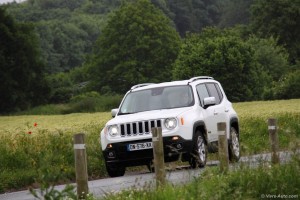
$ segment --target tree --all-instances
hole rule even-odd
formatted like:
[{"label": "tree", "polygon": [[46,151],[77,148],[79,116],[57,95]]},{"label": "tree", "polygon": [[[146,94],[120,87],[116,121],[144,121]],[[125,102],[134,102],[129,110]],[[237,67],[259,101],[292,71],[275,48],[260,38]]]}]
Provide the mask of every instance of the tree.
[{"label": "tree", "polygon": [[93,74],[93,80],[94,88],[99,91],[103,90],[123,93],[129,89],[132,85],[144,82],[158,82],[171,80],[171,67],[173,62],[176,58],[179,48],[180,38],[174,28],[172,28],[170,20],[157,8],[147,0],[138,0],[131,3],[125,3],[115,12],[111,15],[97,42],[93,57],[90,62],[91,68],[91,74]]},{"label": "tree", "polygon": [[300,89],[299,91],[300,85],[300,76],[299,63],[298,66],[298,70],[293,71],[289,73],[284,77],[274,86],[273,90],[274,94],[274,98],[279,99],[285,99],[300,98]]},{"label": "tree", "polygon": [[226,27],[224,28],[232,27],[238,24],[249,24],[250,18],[250,9],[251,5],[253,2],[253,0],[221,0],[221,14],[220,21],[218,25],[220,27]]},{"label": "tree", "polygon": [[260,99],[263,92],[264,85],[263,78],[265,74],[255,60],[253,48],[241,39],[237,32],[227,30],[223,31],[213,28],[205,28],[201,34],[190,34],[184,41],[174,67],[173,74],[174,79],[186,79],[195,76],[212,76],[221,82],[229,98],[233,101],[242,101]]},{"label": "tree", "polygon": [[0,89],[1,96],[0,105],[0,113],[8,112],[20,109],[24,109],[37,104],[44,102],[47,98],[49,90],[44,80],[43,69],[44,65],[41,61],[37,36],[34,34],[32,26],[24,23],[16,23],[12,17],[6,14],[4,9],[0,8],[0,78],[1,82]]},{"label": "tree", "polygon": [[9,14],[15,17],[17,21],[27,23],[29,22],[34,24],[37,33],[39,37],[42,57],[46,65],[46,71],[49,73],[54,73],[68,71],[83,64],[86,60],[86,55],[90,53],[96,40],[99,36],[103,21],[105,17],[104,13],[110,12],[112,2],[115,2],[119,0],[104,1],[68,0],[30,0],[21,4],[13,3],[6,6]]},{"label": "tree", "polygon": [[178,31],[182,37],[188,32],[200,32],[204,27],[208,26],[212,26],[217,24],[219,20],[220,14],[217,1],[215,0],[188,0],[184,1],[180,0],[166,0],[170,13],[166,13],[174,22]]},{"label": "tree", "polygon": [[292,63],[296,63],[296,60],[299,60],[300,52],[300,31],[299,27],[300,17],[300,0],[292,0],[294,1],[286,0],[266,0],[262,1],[260,0],[256,0],[253,5],[251,9],[251,25],[253,32],[257,34],[262,37],[268,37],[273,36],[278,39],[278,43],[286,47],[290,55],[290,59]]},{"label": "tree", "polygon": [[247,43],[254,49],[254,56],[258,63],[262,68],[270,77],[270,82],[275,81],[275,82],[279,81],[281,77],[288,73],[289,69],[288,53],[287,53],[286,49],[279,45],[277,45],[277,40],[272,37],[268,38],[259,38],[253,35],[251,37],[247,39]]}]

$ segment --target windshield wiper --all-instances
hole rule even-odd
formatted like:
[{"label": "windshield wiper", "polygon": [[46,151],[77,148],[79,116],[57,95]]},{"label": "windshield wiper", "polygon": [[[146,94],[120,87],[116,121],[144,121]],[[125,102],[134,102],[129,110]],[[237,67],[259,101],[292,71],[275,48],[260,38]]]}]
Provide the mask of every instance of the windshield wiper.
[{"label": "windshield wiper", "polygon": [[117,115],[124,115],[133,114],[137,112],[123,112],[125,113],[120,113]]}]

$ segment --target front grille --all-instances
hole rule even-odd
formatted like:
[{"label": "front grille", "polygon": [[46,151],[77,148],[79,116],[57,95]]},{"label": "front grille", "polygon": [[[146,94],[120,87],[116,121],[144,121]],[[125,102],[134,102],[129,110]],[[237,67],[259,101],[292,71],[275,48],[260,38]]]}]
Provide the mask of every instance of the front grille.
[{"label": "front grille", "polygon": [[139,135],[150,134],[151,130],[153,127],[158,128],[156,127],[161,127],[161,119],[157,119],[159,120],[155,120],[143,121],[135,122],[123,124],[120,125],[121,135],[122,137],[129,136]]}]

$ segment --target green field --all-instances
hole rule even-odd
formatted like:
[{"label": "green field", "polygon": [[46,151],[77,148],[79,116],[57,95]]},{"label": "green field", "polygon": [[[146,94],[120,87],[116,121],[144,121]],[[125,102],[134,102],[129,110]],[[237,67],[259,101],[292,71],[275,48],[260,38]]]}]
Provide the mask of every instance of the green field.
[{"label": "green field", "polygon": [[[38,183],[45,181],[52,183],[62,183],[74,181],[74,159],[72,138],[73,134],[82,132],[86,134],[86,139],[88,159],[88,171],[90,178],[99,178],[107,176],[100,149],[99,138],[99,134],[106,121],[110,119],[110,113],[107,112],[103,113],[92,113],[60,115],[0,116],[0,193],[19,189],[23,189],[30,186],[38,186]],[[300,142],[300,99],[295,100],[254,102],[239,103],[233,104],[240,117],[241,141],[242,153],[243,155],[269,151],[269,146],[267,124],[267,119],[273,117],[278,119],[280,147],[282,149],[290,149],[299,146]]]}]

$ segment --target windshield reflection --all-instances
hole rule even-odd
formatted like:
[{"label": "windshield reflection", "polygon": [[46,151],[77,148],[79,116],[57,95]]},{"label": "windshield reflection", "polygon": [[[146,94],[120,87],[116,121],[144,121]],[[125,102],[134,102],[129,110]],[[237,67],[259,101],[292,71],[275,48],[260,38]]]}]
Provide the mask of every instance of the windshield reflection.
[{"label": "windshield reflection", "polygon": [[163,87],[155,88],[144,90],[128,93],[120,108],[119,115],[131,114],[139,112],[154,110],[169,109],[176,108],[194,106],[194,101],[192,89],[188,84],[183,86],[177,86]]}]

